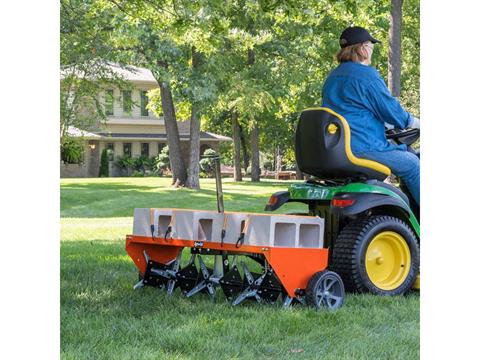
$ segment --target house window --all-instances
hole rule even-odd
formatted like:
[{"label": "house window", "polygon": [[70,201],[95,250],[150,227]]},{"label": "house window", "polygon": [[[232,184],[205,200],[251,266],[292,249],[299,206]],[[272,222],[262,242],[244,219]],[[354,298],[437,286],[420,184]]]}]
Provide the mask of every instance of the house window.
[{"label": "house window", "polygon": [[112,143],[107,143],[107,148],[106,146],[107,151],[108,161],[113,161],[114,159],[114,144]]},{"label": "house window", "polygon": [[158,143],[158,154],[160,154],[163,149],[166,145],[165,143]]},{"label": "house window", "polygon": [[131,143],[123,143],[123,152],[124,156],[128,156],[131,157],[132,151],[131,153],[132,145]]},{"label": "house window", "polygon": [[108,117],[108,115],[113,115],[114,103],[114,93],[112,89],[108,89],[110,90],[106,90],[105,95],[105,113]]},{"label": "house window", "polygon": [[149,116],[149,113],[147,107],[148,102],[147,91],[140,91],[141,101],[140,100],[141,110],[141,116]]},{"label": "house window", "polygon": [[130,115],[132,110],[132,92],[129,90],[124,90],[123,92],[122,90],[123,106],[123,112]]},{"label": "house window", "polygon": [[145,156],[148,157],[149,155],[149,143],[141,143],[141,156]]}]

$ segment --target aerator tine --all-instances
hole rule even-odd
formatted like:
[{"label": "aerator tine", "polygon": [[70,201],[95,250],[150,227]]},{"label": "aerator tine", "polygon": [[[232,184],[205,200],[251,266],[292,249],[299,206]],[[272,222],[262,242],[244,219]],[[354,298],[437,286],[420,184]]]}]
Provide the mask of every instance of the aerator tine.
[{"label": "aerator tine", "polygon": [[242,266],[244,271],[244,284],[246,284],[245,288],[237,297],[232,303],[234,306],[239,304],[248,298],[254,297],[258,301],[256,302],[261,302],[262,300],[259,294],[258,295],[258,290],[262,282],[266,275],[266,272],[255,279],[255,278],[249,270],[245,263],[242,262]]},{"label": "aerator tine", "polygon": [[231,269],[219,280],[219,284],[223,290],[224,294],[228,301],[232,301],[232,299],[237,297],[239,293],[243,290],[244,286],[244,282],[238,269],[236,262],[237,256],[234,256]]},{"label": "aerator tine", "polygon": [[193,289],[196,285],[199,278],[199,273],[195,264],[196,255],[194,252],[191,256],[187,265],[177,273],[177,282],[180,288],[185,295]]},{"label": "aerator tine", "polygon": [[171,295],[178,284],[178,280],[177,276],[180,269],[180,265],[182,252],[180,251],[177,257],[171,266],[172,266],[172,270],[168,271],[172,277],[168,280],[167,285],[167,295]]},{"label": "aerator tine", "polygon": [[186,293],[186,297],[190,297],[194,295],[203,290],[206,290],[212,299],[215,297],[215,289],[212,282],[210,278],[211,270],[207,268],[201,256],[198,256],[198,260],[200,268],[200,275],[201,281],[197,283],[195,287]]}]

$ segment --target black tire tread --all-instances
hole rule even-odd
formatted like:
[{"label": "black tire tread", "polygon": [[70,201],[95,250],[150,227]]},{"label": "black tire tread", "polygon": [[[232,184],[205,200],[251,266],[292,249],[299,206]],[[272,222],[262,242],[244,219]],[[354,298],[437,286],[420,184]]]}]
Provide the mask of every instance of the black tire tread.
[{"label": "black tire tread", "polygon": [[[346,290],[352,292],[368,292],[372,290],[367,288],[356,265],[357,255],[364,240],[368,232],[378,225],[387,221],[393,221],[404,227],[407,232],[408,230],[416,241],[416,245],[418,248],[418,240],[410,227],[406,223],[399,219],[391,216],[381,215],[374,215],[376,216],[365,217],[357,219],[349,223],[339,234],[335,242],[331,261],[330,268],[341,276]],[[384,295],[387,293],[379,289],[377,294]],[[406,281],[411,282],[412,279],[407,278]]]}]

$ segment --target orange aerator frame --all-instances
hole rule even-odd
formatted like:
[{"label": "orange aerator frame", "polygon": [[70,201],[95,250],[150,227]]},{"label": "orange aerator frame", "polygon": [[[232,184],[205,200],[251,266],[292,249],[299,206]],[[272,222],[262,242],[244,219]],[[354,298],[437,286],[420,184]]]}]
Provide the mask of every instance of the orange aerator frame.
[{"label": "orange aerator frame", "polygon": [[201,249],[204,254],[218,250],[228,255],[238,255],[259,254],[263,255],[268,263],[274,271],[286,292],[292,298],[296,296],[299,290],[304,290],[307,286],[309,280],[316,273],[325,270],[328,264],[328,248],[297,248],[242,245],[239,249],[235,244],[204,241],[197,241],[185,239],[167,238],[131,235],[126,236],[126,251],[135,263],[141,274],[144,274],[147,268],[147,261],[144,256],[144,250],[148,253],[151,260],[159,263],[166,264],[176,259],[183,248],[192,248]]}]

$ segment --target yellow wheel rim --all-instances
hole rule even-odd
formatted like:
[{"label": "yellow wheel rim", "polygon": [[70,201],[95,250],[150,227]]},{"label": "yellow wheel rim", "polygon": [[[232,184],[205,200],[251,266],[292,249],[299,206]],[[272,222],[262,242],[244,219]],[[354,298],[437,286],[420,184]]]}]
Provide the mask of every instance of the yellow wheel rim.
[{"label": "yellow wheel rim", "polygon": [[383,290],[393,290],[402,285],[409,273],[411,265],[411,257],[408,245],[404,238],[398,233],[391,231],[385,231],[376,235],[370,243],[366,251],[365,258],[366,271],[369,278],[376,287]]}]

